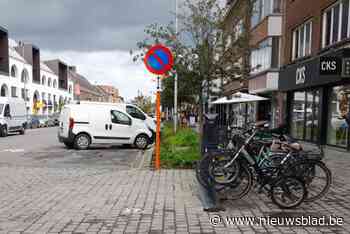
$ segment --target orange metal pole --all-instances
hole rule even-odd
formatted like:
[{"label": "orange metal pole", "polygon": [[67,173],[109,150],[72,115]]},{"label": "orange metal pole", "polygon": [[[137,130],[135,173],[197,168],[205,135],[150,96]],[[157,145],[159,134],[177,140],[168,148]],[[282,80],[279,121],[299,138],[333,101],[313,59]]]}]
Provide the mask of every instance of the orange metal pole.
[{"label": "orange metal pole", "polygon": [[160,168],[160,127],[161,123],[160,98],[159,81],[159,76],[158,78],[158,89],[156,95],[156,115],[157,119],[156,136],[156,151],[155,166],[158,171]]}]

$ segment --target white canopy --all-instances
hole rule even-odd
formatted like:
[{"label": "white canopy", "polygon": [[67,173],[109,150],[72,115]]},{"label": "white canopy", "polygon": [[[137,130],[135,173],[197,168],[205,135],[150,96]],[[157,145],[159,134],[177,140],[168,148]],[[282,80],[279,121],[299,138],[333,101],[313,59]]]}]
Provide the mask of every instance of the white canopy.
[{"label": "white canopy", "polygon": [[227,97],[223,97],[211,103],[213,104],[225,104],[240,103],[255,102],[267,100],[269,99],[262,97],[245,93],[238,92],[234,94],[233,94],[231,99],[227,99]]}]

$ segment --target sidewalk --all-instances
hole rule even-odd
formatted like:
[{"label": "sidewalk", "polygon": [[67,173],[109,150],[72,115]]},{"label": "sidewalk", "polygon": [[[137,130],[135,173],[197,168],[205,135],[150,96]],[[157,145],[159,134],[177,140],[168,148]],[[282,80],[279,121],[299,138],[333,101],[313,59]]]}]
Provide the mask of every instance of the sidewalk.
[{"label": "sidewalk", "polygon": [[82,169],[69,170],[62,168],[40,168],[12,167],[1,165],[0,172],[0,233],[129,233],[248,233],[349,233],[350,227],[350,185],[349,181],[350,155],[340,152],[327,151],[327,163],[332,170],[334,177],[334,183],[328,196],[321,200],[311,204],[303,204],[298,210],[281,211],[264,195],[257,195],[253,192],[243,200],[223,203],[227,211],[218,213],[222,218],[250,216],[261,217],[294,217],[310,215],[314,217],[333,215],[344,218],[344,224],[332,227],[285,227],[249,225],[225,225],[221,223],[214,227],[210,222],[210,218],[217,218],[214,213],[209,214],[204,212],[198,194],[198,187],[193,170],[172,170],[152,171],[145,169],[136,169],[120,171],[89,171]]}]

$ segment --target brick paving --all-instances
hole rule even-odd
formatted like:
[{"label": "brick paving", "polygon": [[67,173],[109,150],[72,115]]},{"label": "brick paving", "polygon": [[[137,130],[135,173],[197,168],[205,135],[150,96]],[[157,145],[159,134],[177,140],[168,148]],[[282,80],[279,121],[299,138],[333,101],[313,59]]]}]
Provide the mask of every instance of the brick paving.
[{"label": "brick paving", "polygon": [[[61,167],[0,165],[0,233],[150,233],[154,234],[163,233],[350,233],[350,187],[349,182],[350,154],[328,152],[327,164],[331,167],[334,174],[334,183],[328,196],[321,200],[310,204],[304,204],[296,210],[283,211],[279,209],[264,195],[258,195],[253,192],[243,200],[223,203],[227,211],[218,213],[204,213],[198,194],[198,188],[193,171],[189,170],[163,170],[159,172],[143,169],[113,170],[109,168],[93,167],[73,167],[65,168]],[[210,225],[209,218],[218,214],[223,218],[227,216],[258,216],[283,217],[332,215],[344,218],[344,224],[332,227],[307,227],[240,225],[226,225],[222,223],[216,226]]]}]

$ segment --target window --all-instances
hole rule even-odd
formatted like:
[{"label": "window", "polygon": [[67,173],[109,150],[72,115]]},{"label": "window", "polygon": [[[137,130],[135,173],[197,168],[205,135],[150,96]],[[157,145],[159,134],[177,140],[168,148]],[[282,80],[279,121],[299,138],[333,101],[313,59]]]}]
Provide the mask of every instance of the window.
[{"label": "window", "polygon": [[48,78],[48,86],[51,87],[51,85],[52,81],[51,83],[51,78]]},{"label": "window", "polygon": [[6,117],[10,117],[11,115],[11,113],[9,104],[6,104],[4,111],[4,116]]},{"label": "window", "polygon": [[27,70],[25,68],[22,72],[21,77],[21,82],[23,83],[27,83],[29,78],[29,75],[27,74],[29,74]]},{"label": "window", "polygon": [[53,82],[53,88],[56,88],[57,86],[57,81],[55,79]]},{"label": "window", "polygon": [[118,124],[129,125],[130,125],[131,121],[131,120],[128,116],[123,113],[119,111],[113,110],[111,110],[111,119],[112,123]]},{"label": "window", "polygon": [[17,77],[17,68],[14,64],[11,68],[11,77]]},{"label": "window", "polygon": [[310,141],[318,141],[319,137],[319,112],[320,104],[319,100],[320,98],[320,93],[318,89],[313,90],[306,92],[295,92],[293,97],[292,110],[291,132],[293,137],[297,139],[305,140]]},{"label": "window", "polygon": [[134,118],[141,119],[141,120],[145,120],[146,118],[146,117],[140,110],[133,106],[127,106],[126,108],[126,112],[131,116]]},{"label": "window", "polygon": [[253,5],[252,15],[251,20],[251,26],[254,27],[258,24],[267,16],[274,13],[281,13],[281,0],[256,0]]},{"label": "window", "polygon": [[0,115],[2,112],[4,104],[0,104]]},{"label": "window", "polygon": [[71,95],[72,91],[72,85],[70,85],[69,88],[69,92]]},{"label": "window", "polygon": [[313,22],[309,21],[300,26],[293,31],[293,55],[292,60],[302,57],[307,56],[311,54],[312,31],[312,23]]},{"label": "window", "polygon": [[11,89],[11,97],[18,97],[17,92],[17,87],[12,86]]},{"label": "window", "polygon": [[350,87],[348,86],[337,86],[332,88],[328,105],[328,115],[327,140],[327,144],[343,147],[347,147],[348,143],[349,133],[349,127],[344,118],[345,115],[349,113]]},{"label": "window", "polygon": [[42,85],[45,85],[46,81],[46,77],[44,75],[42,78],[42,83],[41,81]]},{"label": "window", "polygon": [[325,47],[329,46],[342,40],[349,37],[349,0],[342,0],[337,2],[329,8],[324,11],[323,16],[322,39],[322,46]]},{"label": "window", "polygon": [[251,73],[255,73],[263,71],[270,68],[277,68],[279,65],[279,37],[270,37],[259,44],[257,49],[254,49],[251,53]]}]

